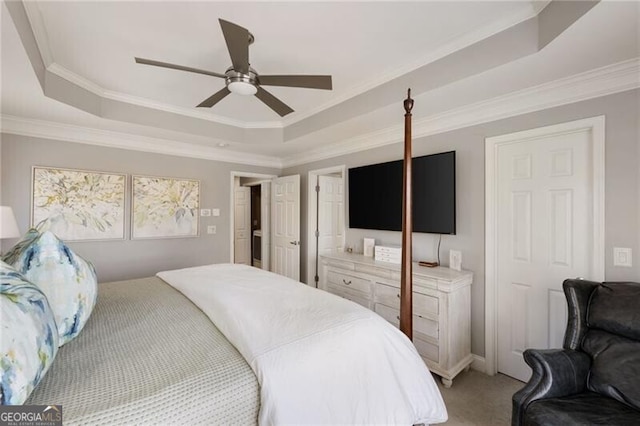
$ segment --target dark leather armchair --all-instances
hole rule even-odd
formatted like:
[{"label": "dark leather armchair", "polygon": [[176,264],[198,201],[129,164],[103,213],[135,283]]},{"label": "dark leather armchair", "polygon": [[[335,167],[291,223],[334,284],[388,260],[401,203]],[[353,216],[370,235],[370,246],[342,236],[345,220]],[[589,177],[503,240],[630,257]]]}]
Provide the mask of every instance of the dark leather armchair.
[{"label": "dark leather armchair", "polygon": [[640,425],[640,283],[600,283],[582,280],[567,280],[562,284],[568,304],[568,323],[562,349],[539,350],[529,349],[524,352],[524,359],[532,369],[532,377],[523,389],[513,395],[512,425]]}]

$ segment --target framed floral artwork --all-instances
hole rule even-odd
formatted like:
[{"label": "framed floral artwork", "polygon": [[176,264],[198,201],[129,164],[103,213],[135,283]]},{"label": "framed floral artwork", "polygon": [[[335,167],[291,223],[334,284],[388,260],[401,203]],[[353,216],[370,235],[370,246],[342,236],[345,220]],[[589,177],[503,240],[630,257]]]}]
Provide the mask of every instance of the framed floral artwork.
[{"label": "framed floral artwork", "polygon": [[125,207],[126,175],[112,173],[34,166],[32,173],[32,198],[31,225],[36,226],[42,223],[63,241],[125,239]]},{"label": "framed floral artwork", "polygon": [[199,230],[198,214],[199,210],[200,184],[198,180],[174,178],[141,176],[132,176],[132,239],[183,237],[197,237]]}]

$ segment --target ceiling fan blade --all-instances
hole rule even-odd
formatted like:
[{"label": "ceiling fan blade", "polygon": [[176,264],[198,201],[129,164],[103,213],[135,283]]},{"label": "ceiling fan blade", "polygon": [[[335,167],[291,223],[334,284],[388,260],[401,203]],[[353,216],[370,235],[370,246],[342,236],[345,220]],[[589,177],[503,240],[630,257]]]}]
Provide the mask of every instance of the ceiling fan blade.
[{"label": "ceiling fan blade", "polygon": [[224,36],[234,69],[239,72],[245,74],[249,74],[249,42],[250,34],[248,30],[233,23],[220,19],[219,22]]},{"label": "ceiling fan blade", "polygon": [[219,73],[179,65],[173,64],[152,60],[135,57],[135,62],[139,64],[151,65],[154,66],[173,69],[212,76],[222,78],[226,78],[226,75]]},{"label": "ceiling fan blade", "polygon": [[259,75],[259,82],[261,85],[280,86],[319,89],[328,90],[332,90],[332,77],[329,75]]},{"label": "ceiling fan blade", "polygon": [[225,87],[208,98],[196,106],[199,107],[211,107],[217,103],[225,97],[230,94],[230,93],[229,89],[225,86]]},{"label": "ceiling fan blade", "polygon": [[282,117],[294,111],[293,109],[292,109],[270,93],[258,86],[255,96],[277,113]]}]

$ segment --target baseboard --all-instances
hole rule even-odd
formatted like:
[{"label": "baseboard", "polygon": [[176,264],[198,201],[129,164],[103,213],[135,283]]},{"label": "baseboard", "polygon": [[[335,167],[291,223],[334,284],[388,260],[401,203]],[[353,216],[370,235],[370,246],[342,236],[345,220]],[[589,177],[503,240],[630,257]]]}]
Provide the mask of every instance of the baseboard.
[{"label": "baseboard", "polygon": [[475,354],[472,354],[473,362],[472,360],[471,368],[475,370],[486,374],[486,362],[485,358]]}]

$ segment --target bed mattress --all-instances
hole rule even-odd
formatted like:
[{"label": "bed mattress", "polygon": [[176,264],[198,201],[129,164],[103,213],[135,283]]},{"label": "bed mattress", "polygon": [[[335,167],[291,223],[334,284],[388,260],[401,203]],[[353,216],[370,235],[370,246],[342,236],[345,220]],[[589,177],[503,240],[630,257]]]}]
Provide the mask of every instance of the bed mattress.
[{"label": "bed mattress", "polygon": [[63,419],[65,424],[145,424],[256,424],[260,406],[260,390],[254,373],[240,354],[202,312],[179,292],[157,277],[99,284],[98,302],[82,333],[74,340],[61,347],[52,367],[26,403],[48,405],[59,404],[63,405]]}]

